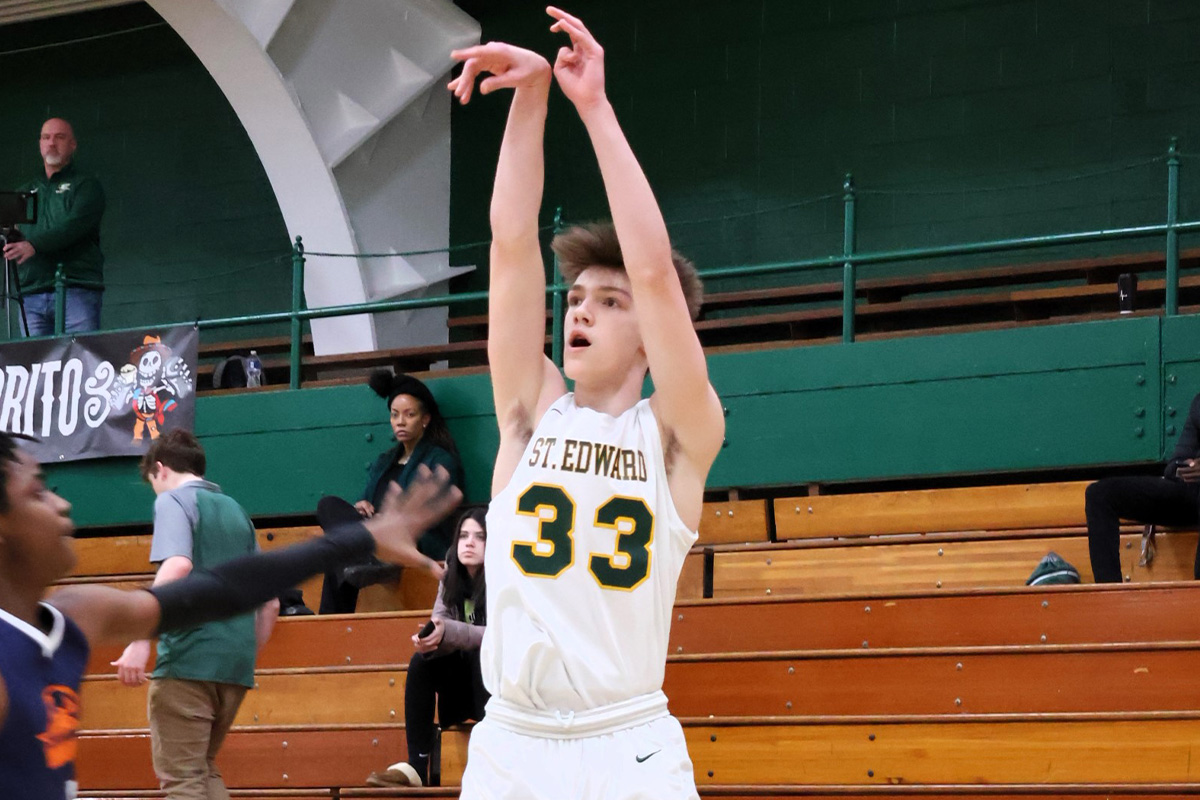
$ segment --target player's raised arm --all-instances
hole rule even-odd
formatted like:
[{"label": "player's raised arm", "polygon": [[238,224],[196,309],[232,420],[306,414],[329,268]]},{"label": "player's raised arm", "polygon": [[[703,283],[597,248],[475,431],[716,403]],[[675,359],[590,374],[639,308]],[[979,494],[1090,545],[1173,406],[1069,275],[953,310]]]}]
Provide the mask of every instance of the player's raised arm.
[{"label": "player's raised arm", "polygon": [[480,84],[482,94],[509,87],[515,90],[500,151],[490,211],[492,238],[490,265],[488,354],[501,441],[501,446],[493,479],[494,487],[505,484],[543,408],[566,389],[560,375],[544,355],[545,317],[545,277],[538,235],[538,217],[542,199],[544,176],[543,140],[551,73],[549,62],[534,52],[497,42],[452,52],[452,57],[464,62],[462,74],[449,85],[463,104],[469,101],[476,75],[490,73]]},{"label": "player's raised arm", "polygon": [[644,173],[620,127],[605,92],[604,51],[580,20],[552,6],[547,12],[556,20],[550,29],[570,35],[571,47],[561,47],[553,70],[560,87],[575,106],[588,131],[600,167],[627,274],[642,323],[640,331],[655,388],[654,407],[662,423],[700,474],[701,483],[719,448],[724,434],[724,419],[718,398],[709,383],[706,363],[672,259],[671,245],[661,212]]}]

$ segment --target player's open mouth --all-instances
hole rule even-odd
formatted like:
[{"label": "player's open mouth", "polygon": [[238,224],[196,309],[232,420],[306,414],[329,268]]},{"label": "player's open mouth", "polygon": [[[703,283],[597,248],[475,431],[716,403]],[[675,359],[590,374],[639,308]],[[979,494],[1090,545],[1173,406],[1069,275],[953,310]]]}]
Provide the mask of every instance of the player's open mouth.
[{"label": "player's open mouth", "polygon": [[580,333],[573,333],[569,340],[569,345],[572,347],[590,347],[590,342],[587,337]]}]

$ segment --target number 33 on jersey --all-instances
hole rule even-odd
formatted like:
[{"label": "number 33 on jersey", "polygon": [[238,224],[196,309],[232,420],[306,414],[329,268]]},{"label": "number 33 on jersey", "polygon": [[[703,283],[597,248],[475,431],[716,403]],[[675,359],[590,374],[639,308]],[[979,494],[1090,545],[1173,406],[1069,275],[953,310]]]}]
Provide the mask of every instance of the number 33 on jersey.
[{"label": "number 33 on jersey", "polygon": [[659,430],[648,401],[644,400],[617,418],[576,405],[569,393],[554,403],[539,423],[509,484],[492,501],[488,515],[489,544],[486,559],[490,621],[503,620],[503,637],[486,634],[482,653],[485,682],[492,693],[513,701],[551,709],[592,708],[660,689],[675,591],[683,560],[697,536],[681,522],[670,497]]}]

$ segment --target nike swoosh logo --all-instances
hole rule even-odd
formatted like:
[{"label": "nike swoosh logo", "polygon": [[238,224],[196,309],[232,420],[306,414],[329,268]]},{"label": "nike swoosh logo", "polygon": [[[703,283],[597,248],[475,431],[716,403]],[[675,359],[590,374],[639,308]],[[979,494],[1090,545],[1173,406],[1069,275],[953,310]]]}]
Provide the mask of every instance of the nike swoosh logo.
[{"label": "nike swoosh logo", "polygon": [[651,753],[644,756],[635,756],[637,763],[642,763],[644,762],[661,751],[662,750],[656,750]]}]

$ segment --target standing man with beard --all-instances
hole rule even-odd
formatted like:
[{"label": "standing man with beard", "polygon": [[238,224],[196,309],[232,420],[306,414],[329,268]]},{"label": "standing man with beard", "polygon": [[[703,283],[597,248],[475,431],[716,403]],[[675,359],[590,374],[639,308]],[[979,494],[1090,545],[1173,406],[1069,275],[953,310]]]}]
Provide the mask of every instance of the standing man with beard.
[{"label": "standing man with beard", "polygon": [[100,249],[100,224],[105,208],[105,196],[99,180],[77,168],[73,159],[77,146],[73,128],[66,120],[51,117],[41,128],[39,145],[45,173],[21,189],[38,195],[38,222],[19,228],[24,240],[11,242],[3,248],[3,257],[18,264],[29,336],[53,335],[55,326],[55,272],[60,263],[63,267],[67,283],[64,331],[68,333],[80,333],[98,330],[100,322],[104,257]]}]

